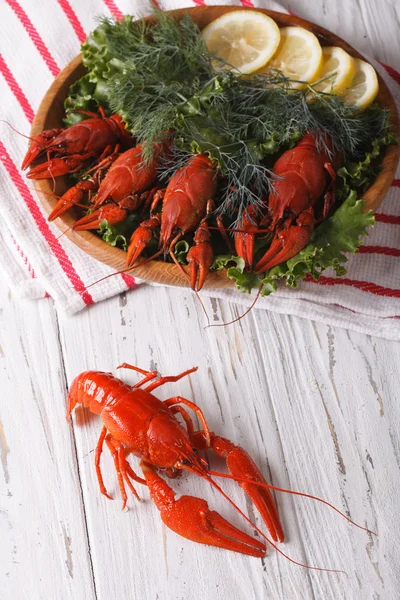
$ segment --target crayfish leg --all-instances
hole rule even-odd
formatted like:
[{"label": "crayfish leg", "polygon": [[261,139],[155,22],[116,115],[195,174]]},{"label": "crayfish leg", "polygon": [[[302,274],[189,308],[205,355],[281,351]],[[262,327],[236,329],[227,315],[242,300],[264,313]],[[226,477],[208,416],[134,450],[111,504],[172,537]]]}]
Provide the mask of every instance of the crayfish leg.
[{"label": "crayfish leg", "polygon": [[331,177],[331,181],[328,187],[324,196],[324,204],[323,208],[322,219],[325,219],[328,215],[332,207],[335,203],[336,197],[336,179],[337,175],[331,163],[324,163],[324,167],[327,171]]},{"label": "crayfish leg", "polygon": [[159,476],[151,465],[142,461],[141,466],[149,488],[150,494],[160,512],[162,520],[166,526],[182,537],[199,543],[218,547],[256,557],[263,557],[267,551],[265,545],[233,526],[215,511],[210,510],[207,502],[203,499],[193,496],[181,496],[177,501],[173,491],[167,483]]},{"label": "crayfish leg", "polygon": [[117,474],[119,486],[123,502],[122,510],[125,509],[127,502],[127,496],[125,488],[125,481],[131,491],[139,501],[141,500],[136,490],[133,486],[130,479],[146,485],[146,481],[136,475],[126,459],[124,452],[124,447],[120,442],[116,440],[109,434],[104,437],[105,438],[106,443],[111,453]]},{"label": "crayfish leg", "polygon": [[235,251],[227,232],[228,231],[225,227],[223,222],[223,218],[221,216],[217,216],[216,219],[217,226],[220,233],[228,248],[232,255],[234,255]]},{"label": "crayfish leg", "polygon": [[123,363],[117,367],[117,369],[124,368],[136,371],[144,375],[144,378],[139,381],[139,382],[132,386],[134,388],[138,388],[150,381],[154,379],[158,376],[158,371],[147,371],[142,369],[138,367],[127,363]]},{"label": "crayfish leg", "polygon": [[202,411],[196,404],[185,398],[181,396],[176,396],[171,398],[164,401],[164,406],[170,407],[176,405],[182,404],[186,406],[195,412],[204,428],[203,434],[206,440],[207,446],[210,446],[211,440],[211,433],[208,426],[207,422]]},{"label": "crayfish leg", "polygon": [[95,458],[95,465],[96,473],[101,493],[107,497],[108,499],[112,499],[108,493],[105,487],[104,482],[102,475],[100,461],[103,448],[104,441],[106,437],[107,433],[107,428],[103,427],[96,447]]},{"label": "crayfish leg", "polygon": [[[177,375],[173,376],[167,376],[161,377],[151,384],[145,388],[146,391],[151,392],[157,388],[167,383],[176,382],[192,373],[197,371],[199,367],[194,367],[187,370]],[[192,403],[197,408],[197,406]],[[167,400],[164,402],[168,402]]]}]

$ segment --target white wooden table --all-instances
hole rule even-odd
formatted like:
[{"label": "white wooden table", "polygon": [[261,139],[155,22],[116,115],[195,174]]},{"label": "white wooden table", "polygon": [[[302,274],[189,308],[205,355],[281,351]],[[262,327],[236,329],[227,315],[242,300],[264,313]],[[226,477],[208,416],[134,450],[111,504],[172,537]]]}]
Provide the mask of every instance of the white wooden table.
[{"label": "white wooden table", "polygon": [[[114,298],[67,320],[57,313],[50,299],[34,303],[16,301],[3,281],[0,287],[0,598],[6,600],[117,600],[239,599],[394,600],[400,597],[399,507],[400,409],[399,379],[400,345],[296,318],[256,311],[235,326],[203,331],[199,305],[188,291],[142,287],[130,294]],[[213,429],[247,448],[272,484],[316,494],[330,500],[357,521],[378,532],[377,539],[357,529],[325,507],[308,500],[278,494],[277,500],[287,537],[284,550],[295,559],[317,565],[346,569],[348,576],[316,572],[294,566],[271,550],[263,561],[188,542],[165,528],[145,490],[143,504],[129,498],[129,512],[122,512],[114,470],[108,453],[104,453],[104,477],[116,501],[111,503],[99,494],[92,457],[100,429],[99,419],[78,411],[73,426],[65,422],[65,400],[69,384],[78,373],[87,369],[111,370],[124,360],[169,375],[198,364],[199,372],[178,384],[162,387],[158,395],[164,399],[177,391],[201,404]],[[286,3],[290,10],[331,29],[359,48],[398,68],[400,7],[397,0],[339,0],[335,2],[294,0]],[[251,533],[236,513],[201,480],[187,476],[173,483],[177,491],[203,496],[229,520]],[[237,307],[206,299],[207,309],[225,321],[237,315]],[[232,481],[224,486],[233,499],[262,527],[257,515]],[[133,373],[120,373],[129,381],[136,381]]]}]

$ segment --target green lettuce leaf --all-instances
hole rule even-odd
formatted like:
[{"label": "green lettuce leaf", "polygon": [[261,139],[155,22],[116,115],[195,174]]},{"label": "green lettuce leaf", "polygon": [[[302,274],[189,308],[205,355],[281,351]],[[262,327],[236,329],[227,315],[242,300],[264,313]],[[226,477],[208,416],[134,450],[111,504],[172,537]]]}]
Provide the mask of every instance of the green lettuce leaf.
[{"label": "green lettuce leaf", "polygon": [[348,259],[345,253],[356,251],[362,242],[362,236],[367,234],[366,227],[374,225],[374,218],[371,210],[364,212],[364,202],[357,198],[356,190],[352,190],[347,198],[334,214],[318,226],[314,231],[307,246],[294,257],[285,263],[270,270],[262,280],[263,286],[262,294],[266,295],[276,290],[278,280],[285,279],[286,284],[292,287],[296,287],[299,281],[309,274],[317,281],[323,270],[332,266],[339,277],[347,272],[344,266]]},{"label": "green lettuce leaf", "polygon": [[227,276],[235,281],[236,286],[239,291],[250,294],[253,288],[259,288],[262,278],[262,276],[253,272],[242,271],[236,267],[232,267],[227,270]]},{"label": "green lettuce leaf", "polygon": [[[264,275],[244,271],[244,263],[227,269],[227,276],[235,281],[237,289],[248,294],[255,288],[262,286],[261,295],[268,295],[276,291],[278,282],[282,280],[290,287],[297,287],[298,283],[309,274],[317,281],[326,268],[333,267],[338,277],[347,273],[344,265],[348,259],[345,253],[356,252],[362,241],[362,236],[367,234],[366,229],[374,224],[374,219],[372,211],[363,211],[364,202],[357,198],[357,192],[353,189],[343,204],[336,210],[334,214],[318,226],[314,231],[307,246],[294,257],[287,262],[273,268]],[[220,268],[222,268],[236,257],[226,257],[226,261],[220,260]]]},{"label": "green lettuce leaf", "polygon": [[237,289],[244,293],[250,293],[253,288],[259,286],[262,278],[260,275],[250,272],[245,272],[245,262],[243,258],[233,255],[216,255],[211,269],[214,270],[220,270],[227,267],[227,276],[235,281]]},{"label": "green lettuce leaf", "polygon": [[87,118],[87,116],[74,112],[79,110],[92,111],[96,111],[98,107],[98,104],[94,97],[96,88],[96,84],[91,81],[88,73],[72,85],[69,90],[69,94],[64,103],[66,114],[64,121],[65,126],[71,126]]},{"label": "green lettuce leaf", "polygon": [[211,267],[211,270],[220,270],[224,268],[230,268],[234,265],[242,274],[245,267],[245,261],[241,257],[233,255],[218,255],[214,257],[214,261]]},{"label": "green lettuce leaf", "polygon": [[139,218],[138,213],[132,213],[123,221],[117,225],[113,226],[109,225],[107,220],[103,219],[100,224],[99,232],[105,242],[110,245],[119,247],[126,251],[127,251],[130,238],[135,228],[137,227]]},{"label": "green lettuce leaf", "polygon": [[187,254],[189,251],[189,245],[186,240],[181,240],[176,243],[174,250],[174,254],[177,260],[180,264],[186,264],[186,260]]}]

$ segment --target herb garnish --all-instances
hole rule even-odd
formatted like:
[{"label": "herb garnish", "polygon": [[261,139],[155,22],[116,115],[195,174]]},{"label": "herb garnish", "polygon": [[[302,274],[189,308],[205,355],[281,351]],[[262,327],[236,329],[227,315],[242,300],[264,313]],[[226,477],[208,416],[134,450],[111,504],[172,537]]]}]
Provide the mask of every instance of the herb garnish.
[{"label": "herb garnish", "polygon": [[[363,202],[356,197],[370,185],[377,172],[376,163],[383,146],[394,141],[390,129],[388,112],[373,104],[361,113],[357,108],[345,105],[340,97],[320,92],[310,85],[302,89],[290,89],[290,82],[280,71],[272,71],[266,75],[249,75],[242,77],[228,66],[217,73],[213,68],[216,58],[208,53],[196,24],[187,15],[180,22],[158,11],[152,21],[134,21],[130,15],[117,22],[105,17],[82,46],[83,61],[88,73],[72,86],[65,104],[67,125],[85,118],[73,111],[81,109],[93,111],[100,105],[107,111],[119,113],[138,142],[144,143],[144,160],[150,160],[154,142],[164,141],[169,136],[173,161],[163,167],[160,178],[165,180],[184,164],[192,153],[207,152],[218,164],[222,177],[216,211],[228,217],[226,225],[234,225],[249,204],[260,206],[273,184],[272,165],[283,152],[294,145],[308,131],[315,131],[319,143],[326,148],[326,135],[331,137],[335,152],[339,151],[343,161],[338,170],[340,183],[334,213],[315,229],[307,247],[294,258],[263,276],[245,272],[242,260],[229,255],[216,257],[215,268],[229,265],[228,276],[236,279],[239,290],[249,291],[263,280],[263,293],[274,291],[278,280],[282,279],[293,287],[309,273],[316,279],[324,268],[333,265],[338,275],[343,273],[344,252],[355,251],[367,226],[373,223],[372,213],[363,213]],[[105,222],[103,232],[107,243],[127,245],[125,231],[109,228]],[[187,249],[182,243],[178,259],[184,263]],[[135,224],[131,219],[126,231],[130,233]]]}]

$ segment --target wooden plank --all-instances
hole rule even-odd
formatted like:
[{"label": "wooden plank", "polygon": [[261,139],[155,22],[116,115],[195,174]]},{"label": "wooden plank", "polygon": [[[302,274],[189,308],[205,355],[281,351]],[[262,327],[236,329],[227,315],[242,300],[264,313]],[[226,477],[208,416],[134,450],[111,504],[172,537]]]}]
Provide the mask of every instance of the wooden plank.
[{"label": "wooden plank", "polygon": [[16,301],[4,283],[0,287],[0,383],[1,391],[0,418],[0,597],[6,599],[34,600],[54,598],[91,600],[95,598],[91,565],[87,541],[85,517],[75,456],[75,445],[72,428],[65,422],[65,380],[57,333],[57,318],[50,299],[36,303]]},{"label": "wooden plank", "polygon": [[[201,546],[182,539],[164,528],[150,500],[139,505],[131,498],[129,513],[121,513],[119,497],[113,504],[99,495],[92,455],[100,429],[99,419],[81,414],[75,430],[98,598],[136,596],[143,598],[224,598],[235,597],[258,598],[348,598],[354,592],[364,599],[385,598],[385,593],[395,593],[398,577],[395,566],[398,555],[390,537],[386,515],[390,515],[391,528],[399,526],[394,489],[399,484],[393,435],[399,415],[395,402],[396,383],[392,375],[383,387],[382,370],[393,371],[400,358],[397,344],[318,325],[299,319],[257,311],[234,327],[203,330],[204,320],[198,303],[190,293],[172,289],[144,287],[125,297],[115,298],[75,318],[73,329],[68,319],[60,323],[68,382],[82,370],[93,368],[111,370],[124,360],[168,375],[198,364],[200,371],[179,383],[161,388],[157,394],[163,399],[178,392],[196,401],[203,409],[213,429],[247,448],[273,484],[321,495],[362,523],[378,530],[377,540],[355,528],[327,508],[308,500],[279,495],[278,502],[289,541],[281,548],[295,559],[315,565],[346,569],[350,577],[324,573],[314,573],[288,563],[274,551],[263,561]],[[178,492],[201,496],[236,525],[251,533],[239,516],[205,484],[192,476],[171,483]],[[206,307],[216,319],[230,320],[243,309],[206,299]],[[262,528],[262,524],[238,487],[230,482],[223,485],[231,496]],[[110,456],[104,455],[104,475],[112,495],[118,497]],[[126,381],[136,381],[135,374],[118,372]],[[385,483],[389,468],[392,482]]]}]

